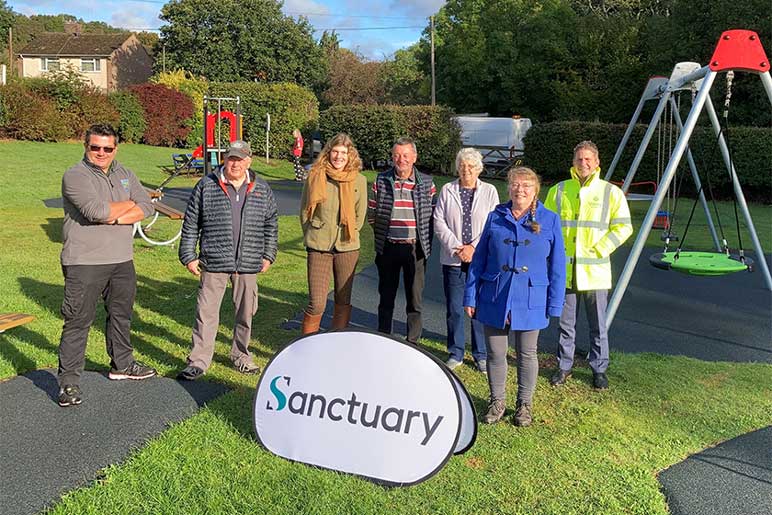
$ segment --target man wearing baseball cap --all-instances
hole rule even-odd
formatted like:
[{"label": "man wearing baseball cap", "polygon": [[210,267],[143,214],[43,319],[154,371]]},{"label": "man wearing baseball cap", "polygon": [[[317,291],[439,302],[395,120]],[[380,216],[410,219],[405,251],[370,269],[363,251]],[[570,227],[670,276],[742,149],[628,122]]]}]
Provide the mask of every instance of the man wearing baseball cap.
[{"label": "man wearing baseball cap", "polygon": [[276,258],[278,243],[278,223],[276,203],[270,186],[250,168],[252,153],[249,143],[238,140],[232,142],[224,157],[224,165],[199,181],[192,192],[185,214],[179,251],[179,259],[189,272],[200,279],[198,292],[195,324],[192,335],[192,350],[187,359],[187,366],[178,375],[179,379],[194,380],[204,374],[211,364],[214,352],[215,340],[219,326],[219,311],[227,285],[231,283],[235,317],[232,344],[229,356],[235,368],[246,375],[259,372],[248,349],[251,336],[252,319],[257,309],[257,273],[266,273]]}]

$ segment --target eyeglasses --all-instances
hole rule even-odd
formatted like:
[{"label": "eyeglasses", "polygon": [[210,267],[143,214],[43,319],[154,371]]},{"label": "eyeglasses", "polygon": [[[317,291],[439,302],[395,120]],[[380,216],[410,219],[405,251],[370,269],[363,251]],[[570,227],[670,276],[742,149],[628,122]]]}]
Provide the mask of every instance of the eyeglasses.
[{"label": "eyeglasses", "polygon": [[531,183],[513,183],[509,185],[511,189],[533,189],[534,185]]},{"label": "eyeglasses", "polygon": [[101,150],[108,154],[112,153],[115,149],[115,147],[103,146],[93,145],[89,145],[89,150],[92,152],[98,152]]}]

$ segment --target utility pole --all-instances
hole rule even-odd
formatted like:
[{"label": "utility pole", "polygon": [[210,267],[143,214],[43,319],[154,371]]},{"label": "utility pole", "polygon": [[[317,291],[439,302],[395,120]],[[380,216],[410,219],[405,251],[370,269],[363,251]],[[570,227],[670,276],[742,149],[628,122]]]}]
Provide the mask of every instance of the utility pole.
[{"label": "utility pole", "polygon": [[435,34],[434,25],[434,16],[430,16],[431,36],[431,104],[433,107],[436,103],[436,90],[435,67],[435,45],[434,38]]},{"label": "utility pole", "polygon": [[166,53],[165,51],[166,45],[164,41],[162,48],[162,69],[163,73],[166,73]]},{"label": "utility pole", "polygon": [[10,71],[9,75],[13,77],[14,63],[13,54],[12,31],[12,27],[9,27],[8,32],[8,37],[9,57],[8,68]]}]

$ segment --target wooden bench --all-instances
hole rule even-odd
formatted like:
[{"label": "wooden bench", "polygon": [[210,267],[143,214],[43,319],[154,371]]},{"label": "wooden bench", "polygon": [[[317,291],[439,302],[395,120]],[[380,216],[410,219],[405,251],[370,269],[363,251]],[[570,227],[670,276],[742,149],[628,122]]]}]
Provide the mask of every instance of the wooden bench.
[{"label": "wooden bench", "polygon": [[28,323],[34,320],[35,316],[19,313],[6,313],[4,314],[0,314],[0,333],[1,333],[8,329]]},{"label": "wooden bench", "polygon": [[145,188],[152,200],[156,211],[172,219],[177,220],[184,218],[184,213],[167,204],[160,201],[163,196],[163,193],[145,186]]},{"label": "wooden bench", "polygon": [[172,154],[172,159],[175,173],[179,173],[185,170],[189,173],[198,173],[203,172],[204,166],[204,161],[200,158],[193,158],[192,154],[188,153],[189,154]]}]

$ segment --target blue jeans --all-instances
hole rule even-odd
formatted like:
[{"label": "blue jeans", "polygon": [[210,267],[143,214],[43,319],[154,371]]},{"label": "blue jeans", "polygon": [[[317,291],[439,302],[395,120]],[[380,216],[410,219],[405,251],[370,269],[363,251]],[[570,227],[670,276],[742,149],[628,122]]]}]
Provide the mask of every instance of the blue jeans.
[{"label": "blue jeans", "polygon": [[[464,323],[466,318],[463,305],[463,299],[467,273],[458,266],[443,265],[443,283],[446,300],[447,348],[451,358],[459,361],[463,360],[465,345]],[[486,350],[483,324],[473,319],[471,323],[472,357],[477,361],[486,360]]]}]

